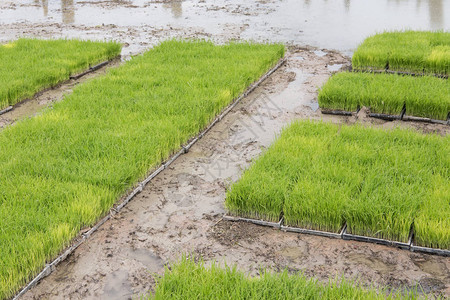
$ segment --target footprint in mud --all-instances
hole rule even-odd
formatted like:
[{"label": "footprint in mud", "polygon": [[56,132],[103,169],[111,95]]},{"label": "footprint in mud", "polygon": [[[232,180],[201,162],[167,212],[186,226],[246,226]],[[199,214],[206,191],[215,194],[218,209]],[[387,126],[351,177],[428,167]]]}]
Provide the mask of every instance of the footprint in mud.
[{"label": "footprint in mud", "polygon": [[442,279],[450,280],[450,273],[448,269],[444,263],[436,261],[434,258],[428,258],[422,257],[420,258],[412,258],[413,261],[416,266],[420,268],[420,270],[433,276]]},{"label": "footprint in mud", "polygon": [[129,258],[133,259],[142,263],[148,270],[152,272],[156,272],[161,269],[164,265],[161,258],[149,250],[144,248],[141,248],[137,249],[130,249],[128,255]]},{"label": "footprint in mud", "polygon": [[393,265],[388,264],[379,259],[369,256],[363,254],[355,253],[356,254],[351,254],[347,256],[347,259],[353,263],[360,264],[364,265],[373,270],[380,273],[381,274],[386,274],[391,272],[395,270],[395,266]]},{"label": "footprint in mud", "polygon": [[277,252],[277,254],[285,258],[289,261],[294,263],[301,264],[303,260],[308,254],[308,247],[306,243],[305,243],[295,246],[288,246],[283,248]]},{"label": "footprint in mud", "polygon": [[118,270],[108,275],[105,279],[106,283],[103,293],[100,298],[101,299],[115,300],[116,299],[131,299],[132,295],[131,285],[130,284],[128,271],[124,270]]}]

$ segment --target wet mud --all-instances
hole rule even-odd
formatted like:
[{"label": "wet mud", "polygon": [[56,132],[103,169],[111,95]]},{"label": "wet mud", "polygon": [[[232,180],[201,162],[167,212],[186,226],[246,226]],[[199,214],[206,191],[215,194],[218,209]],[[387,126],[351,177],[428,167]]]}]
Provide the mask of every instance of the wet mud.
[{"label": "wet mud", "polygon": [[67,299],[130,298],[145,294],[155,286],[153,274],[163,274],[165,264],[175,261],[185,253],[201,256],[209,263],[213,260],[230,265],[237,264],[238,268],[252,275],[258,275],[260,268],[267,268],[292,272],[303,272],[324,282],[337,276],[356,279],[365,285],[386,286],[395,290],[417,288],[440,295],[450,296],[450,258],[415,253],[386,246],[332,239],[287,232],[246,223],[223,221],[225,190],[240,177],[243,170],[275,140],[281,129],[296,119],[314,119],[340,123],[360,123],[366,126],[389,128],[398,126],[412,128],[424,132],[435,132],[444,135],[449,133],[449,126],[396,121],[388,122],[367,117],[367,111],[361,110],[357,116],[345,117],[322,115],[317,103],[317,90],[328,78],[337,64],[344,68],[349,67],[349,59],[338,52],[306,47],[290,47],[287,56],[287,62],[246,98],[184,155],[163,171],[117,215],[101,227],[87,242],[82,245],[48,277],[25,295],[23,299]]}]

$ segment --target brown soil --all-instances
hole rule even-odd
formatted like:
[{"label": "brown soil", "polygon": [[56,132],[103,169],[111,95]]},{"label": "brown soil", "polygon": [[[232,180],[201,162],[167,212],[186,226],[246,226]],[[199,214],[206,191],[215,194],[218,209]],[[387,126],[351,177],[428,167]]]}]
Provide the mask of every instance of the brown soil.
[{"label": "brown soil", "polygon": [[321,115],[317,107],[317,88],[325,82],[331,73],[327,66],[342,64],[345,68],[349,63],[349,59],[336,52],[324,50],[325,56],[308,48],[293,47],[289,50],[287,63],[272,75],[265,82],[238,105],[187,153],[175,161],[170,167],[161,173],[119,214],[101,228],[51,275],[25,295],[25,299],[49,298],[54,299],[122,299],[147,293],[154,285],[153,272],[162,274],[164,264],[176,260],[184,253],[189,252],[201,256],[208,262],[215,260],[229,264],[237,264],[238,268],[256,276],[260,267],[278,270],[287,269],[291,272],[301,271],[322,281],[342,275],[348,278],[356,278],[366,285],[388,286],[395,290],[421,286],[425,291],[450,296],[450,258],[415,253],[390,247],[364,243],[331,239],[286,232],[250,224],[225,221],[221,219],[225,211],[223,205],[226,189],[259,154],[274,141],[281,129],[295,119],[319,119],[339,123],[361,123],[368,126],[391,128],[396,126],[411,127],[424,132],[437,132],[444,135],[449,133],[449,126],[400,122],[387,122],[366,117],[364,110],[354,117],[341,117]]}]

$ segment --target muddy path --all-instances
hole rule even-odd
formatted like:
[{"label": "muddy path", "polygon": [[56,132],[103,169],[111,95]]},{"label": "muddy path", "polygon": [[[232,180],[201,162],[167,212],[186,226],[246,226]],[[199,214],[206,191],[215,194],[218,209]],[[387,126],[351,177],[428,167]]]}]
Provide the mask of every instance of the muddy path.
[{"label": "muddy path", "polygon": [[363,111],[357,116],[349,117],[323,116],[318,109],[317,99],[317,88],[325,82],[333,70],[350,65],[348,59],[337,52],[296,47],[289,50],[287,63],[267,79],[264,83],[241,102],[220,122],[184,155],[179,158],[167,169],[162,172],[131,202],[118,214],[82,245],[48,277],[25,295],[23,299],[121,299],[134,297],[144,294],[154,286],[153,273],[162,274],[166,263],[176,260],[184,253],[190,252],[203,257],[206,261],[217,260],[222,263],[238,264],[238,268],[256,276],[260,268],[265,267],[277,270],[287,269],[291,272],[301,271],[322,281],[342,275],[348,278],[356,278],[366,285],[387,286],[393,289],[413,288],[420,285],[424,291],[450,296],[450,258],[426,255],[378,245],[331,239],[286,232],[245,223],[238,223],[220,220],[225,211],[223,205],[226,189],[259,154],[272,143],[281,129],[295,119],[322,119],[338,123],[360,123],[370,126],[390,128],[395,126],[410,127],[425,132],[449,133],[449,126],[400,122],[387,122],[366,117]]},{"label": "muddy path", "polygon": [[116,58],[112,60],[105,66],[97,70],[91,72],[77,79],[71,79],[63,82],[51,88],[49,88],[35,94],[32,98],[26,99],[14,105],[12,110],[9,111],[0,115],[0,130],[6,126],[13,124],[20,120],[34,116],[47,107],[51,107],[52,104],[63,99],[64,95],[70,94],[74,87],[91,79],[104,75],[109,68],[118,67],[121,63],[121,58]]}]

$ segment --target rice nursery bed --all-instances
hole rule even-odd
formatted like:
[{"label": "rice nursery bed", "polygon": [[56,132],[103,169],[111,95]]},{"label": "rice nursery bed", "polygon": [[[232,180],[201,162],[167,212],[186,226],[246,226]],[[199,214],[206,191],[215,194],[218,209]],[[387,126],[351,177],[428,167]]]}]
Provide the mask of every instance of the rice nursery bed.
[{"label": "rice nursery bed", "polygon": [[450,138],[433,135],[425,135],[409,130],[394,129],[389,131],[358,126],[335,125],[327,123],[303,121],[294,123],[282,132],[280,137],[242,176],[228,191],[225,204],[229,214],[278,222],[281,215],[286,226],[329,232],[339,234],[346,223],[348,234],[370,237],[408,244],[412,228],[415,234],[415,243],[421,246],[450,250],[450,200],[448,190],[450,183]]},{"label": "rice nursery bed", "polygon": [[236,266],[232,267],[227,266],[221,267],[214,262],[207,268],[202,260],[196,264],[192,258],[188,259],[184,257],[170,268],[166,267],[164,276],[157,278],[154,292],[143,299],[211,299],[213,294],[215,299],[415,299],[427,297],[419,297],[416,291],[408,291],[403,294],[390,292],[384,289],[365,288],[356,282],[338,278],[330,280],[327,284],[323,284],[312,278],[308,278],[301,273],[291,274],[287,271],[276,273],[265,270],[260,271],[261,275],[253,278],[238,270]]},{"label": "rice nursery bed", "polygon": [[414,116],[440,120],[447,120],[450,109],[450,83],[447,79],[443,79],[430,76],[417,77],[388,74],[378,74],[362,73],[342,72],[332,76],[320,90],[318,96],[319,106],[323,109],[354,111],[363,106],[369,107],[371,112],[387,114],[395,114],[400,115],[405,108],[406,114]]},{"label": "rice nursery bed", "polygon": [[36,117],[19,122],[0,132],[0,218],[2,222],[0,237],[0,298],[9,297],[43,267],[45,262],[55,256],[76,236],[80,229],[93,223],[110,209],[114,202],[152,169],[156,167],[207,125],[212,119],[250,84],[260,77],[284,55],[284,46],[241,43],[218,46],[208,42],[191,42],[169,41],[161,44],[143,55],[134,58],[120,67],[108,71],[107,75],[76,87],[71,95]]},{"label": "rice nursery bed", "polygon": [[79,71],[87,69],[91,65],[117,57],[121,51],[121,45],[115,42],[101,42],[74,40],[50,40],[28,39],[23,38],[7,44],[0,45],[0,110],[6,107],[17,103],[24,99],[32,96],[37,92],[66,80],[72,75]]},{"label": "rice nursery bed", "polygon": [[388,32],[377,34],[366,39],[356,50],[352,58],[352,66],[354,70],[382,70],[386,69],[403,72],[412,72],[430,74],[437,74],[448,75],[450,67],[450,33],[440,31],[436,32],[424,31],[399,31],[395,32]]}]

